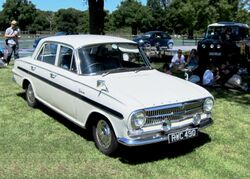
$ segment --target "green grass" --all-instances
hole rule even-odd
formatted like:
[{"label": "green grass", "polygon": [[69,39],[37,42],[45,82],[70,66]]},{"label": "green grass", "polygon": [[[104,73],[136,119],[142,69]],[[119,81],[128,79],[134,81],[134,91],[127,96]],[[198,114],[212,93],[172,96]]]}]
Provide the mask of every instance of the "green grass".
[{"label": "green grass", "polygon": [[35,109],[28,107],[22,89],[17,86],[12,80],[11,65],[8,68],[0,69],[0,178],[137,178],[231,178],[250,178],[250,109],[250,94],[234,91],[215,89],[211,91],[214,95],[216,100],[213,114],[214,124],[205,130],[196,138],[171,145],[164,143],[132,148],[123,148],[116,157],[108,157],[99,152],[86,134],[86,132],[68,121],[64,118],[42,105]]}]

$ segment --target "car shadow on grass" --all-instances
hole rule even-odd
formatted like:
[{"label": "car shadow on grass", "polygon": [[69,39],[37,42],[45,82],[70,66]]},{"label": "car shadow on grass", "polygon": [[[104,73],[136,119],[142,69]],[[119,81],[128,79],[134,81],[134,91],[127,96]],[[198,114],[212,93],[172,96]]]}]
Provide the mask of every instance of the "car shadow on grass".
[{"label": "car shadow on grass", "polygon": [[216,99],[225,99],[227,101],[235,102],[240,104],[249,105],[250,105],[250,91],[244,92],[246,91],[241,91],[236,89],[222,88],[207,88],[207,90],[211,92],[215,98]]},{"label": "car shadow on grass", "polygon": [[[82,137],[89,141],[92,140],[91,134],[86,130],[80,127],[74,123],[70,121],[66,118],[60,114],[56,112],[40,102],[39,102],[37,106],[35,108],[42,111],[44,113],[52,118],[69,129],[70,130]],[[26,101],[25,93],[19,93],[16,95],[22,98]]]},{"label": "car shadow on grass", "polygon": [[[155,161],[166,159],[170,159],[179,157],[185,155],[194,151],[198,148],[202,146],[211,141],[210,137],[207,134],[200,132],[198,137],[183,141],[171,144],[169,144],[166,142],[157,143],[143,146],[131,147],[121,146],[116,154],[112,157],[118,159],[123,163],[133,165]],[[66,127],[70,130],[83,138],[88,141],[93,141],[92,137],[91,132],[84,129],[78,126],[61,115],[39,102],[36,108],[41,111],[55,120]],[[25,93],[18,93],[17,96],[21,97],[26,101],[25,97]]]},{"label": "car shadow on grass", "polygon": [[124,163],[132,165],[136,165],[138,164],[151,162],[166,159],[171,159],[180,157],[192,152],[193,152],[200,147],[210,142],[211,142],[211,138],[207,134],[200,132],[198,136],[198,137],[191,139],[171,144],[168,144],[166,140],[166,142],[157,143],[143,146],[133,147],[121,147],[118,154],[116,155],[122,163]]}]

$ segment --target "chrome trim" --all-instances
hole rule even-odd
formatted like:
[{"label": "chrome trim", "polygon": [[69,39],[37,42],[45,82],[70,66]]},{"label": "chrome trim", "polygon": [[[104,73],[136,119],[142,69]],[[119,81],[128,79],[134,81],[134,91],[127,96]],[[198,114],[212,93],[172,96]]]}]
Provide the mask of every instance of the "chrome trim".
[{"label": "chrome trim", "polygon": [[198,132],[199,130],[211,125],[213,122],[214,121],[210,118],[205,118],[207,119],[202,120],[200,124],[200,125],[194,127],[193,125],[185,126],[187,127],[178,128],[178,130],[172,130],[165,132],[167,131],[155,131],[150,135],[148,134],[147,136],[134,138],[117,138],[118,142],[126,146],[137,146],[151,144],[166,141],[168,140],[168,134],[181,130],[184,130],[188,128],[198,128]]},{"label": "chrome trim", "polygon": [[151,108],[146,108],[145,110],[146,118],[146,122],[144,126],[145,127],[159,125],[163,124],[167,121],[165,120],[169,120],[172,122],[178,122],[191,118],[196,114],[201,114],[203,111],[203,105],[204,99],[200,99],[202,100],[198,100],[181,103],[170,105],[162,106]]}]

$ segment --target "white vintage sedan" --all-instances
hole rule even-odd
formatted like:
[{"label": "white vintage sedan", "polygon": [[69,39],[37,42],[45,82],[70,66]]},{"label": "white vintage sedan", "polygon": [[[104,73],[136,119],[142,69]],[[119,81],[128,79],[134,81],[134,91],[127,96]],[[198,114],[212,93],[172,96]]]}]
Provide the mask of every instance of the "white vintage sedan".
[{"label": "white vintage sedan", "polygon": [[165,141],[171,143],[195,137],[198,135],[199,130],[212,124],[211,113],[214,101],[213,96],[203,88],[187,81],[178,78],[158,71],[151,67],[147,58],[143,52],[135,42],[120,38],[108,36],[86,35],[70,35],[66,36],[57,36],[45,38],[40,41],[32,56],[23,58],[16,60],[13,70],[15,82],[25,90],[28,106],[35,107],[38,101],[51,108],[79,126],[90,130],[93,134],[93,138],[98,149],[106,155],[110,155],[114,153],[120,144],[128,146],[136,146]]}]

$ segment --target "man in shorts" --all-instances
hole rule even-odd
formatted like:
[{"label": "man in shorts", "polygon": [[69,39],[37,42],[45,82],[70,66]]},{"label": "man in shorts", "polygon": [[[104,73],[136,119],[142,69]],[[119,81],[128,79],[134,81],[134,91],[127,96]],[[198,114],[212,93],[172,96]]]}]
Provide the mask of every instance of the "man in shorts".
[{"label": "man in shorts", "polygon": [[17,29],[17,21],[13,20],[12,22],[11,20],[11,25],[10,27],[6,29],[5,34],[6,41],[6,45],[8,52],[6,60],[6,61],[8,65],[10,61],[13,53],[14,53],[14,59],[15,59],[19,58],[18,49],[19,51],[19,46],[18,39],[20,36],[20,31],[18,27]]}]

